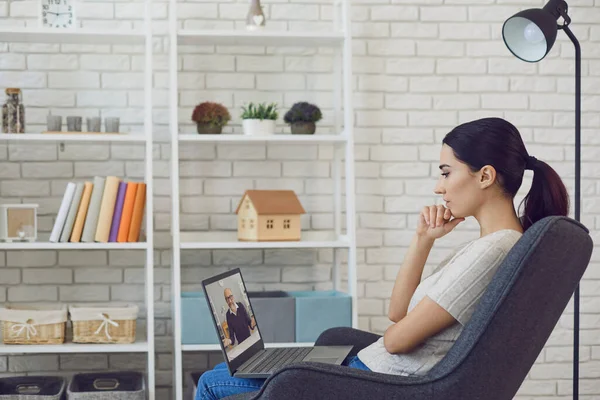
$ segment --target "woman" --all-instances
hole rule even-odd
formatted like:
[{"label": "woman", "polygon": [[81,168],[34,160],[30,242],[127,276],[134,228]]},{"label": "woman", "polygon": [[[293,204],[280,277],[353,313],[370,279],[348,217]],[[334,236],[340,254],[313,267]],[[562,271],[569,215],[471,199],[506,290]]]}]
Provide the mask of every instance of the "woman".
[{"label": "woman", "polygon": [[[395,282],[391,297],[388,316],[393,323],[386,331],[383,337],[345,362],[347,366],[383,373],[402,375],[423,375],[443,358],[468,322],[481,296],[508,252],[530,226],[542,218],[551,215],[568,215],[569,201],[565,186],[556,172],[547,164],[529,155],[518,131],[511,123],[499,118],[484,118],[457,126],[445,136],[440,155],[440,175],[434,192],[442,197],[446,205],[425,206],[420,214],[417,228]],[[196,400],[217,399],[230,395],[259,389],[264,381],[260,379],[243,379],[230,377],[225,365],[220,364],[200,377]],[[468,216],[474,217],[480,225],[480,237],[458,247],[439,265],[429,277],[421,281],[424,266],[435,241],[449,233]],[[521,185],[525,169],[533,170],[533,182],[529,192],[523,201],[524,211],[520,218],[514,208],[514,198]]]}]

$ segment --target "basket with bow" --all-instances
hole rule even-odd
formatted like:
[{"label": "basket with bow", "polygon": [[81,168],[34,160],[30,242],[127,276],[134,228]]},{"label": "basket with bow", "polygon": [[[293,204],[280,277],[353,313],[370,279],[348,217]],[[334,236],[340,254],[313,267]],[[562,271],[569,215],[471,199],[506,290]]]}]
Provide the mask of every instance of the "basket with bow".
[{"label": "basket with bow", "polygon": [[72,305],[68,307],[73,327],[73,342],[78,343],[114,343],[119,344],[134,343],[136,335],[136,324],[138,309],[136,305]]},{"label": "basket with bow", "polygon": [[0,321],[2,321],[3,344],[62,344],[65,340],[65,336],[67,317],[67,307],[63,305],[8,305],[0,309]]}]

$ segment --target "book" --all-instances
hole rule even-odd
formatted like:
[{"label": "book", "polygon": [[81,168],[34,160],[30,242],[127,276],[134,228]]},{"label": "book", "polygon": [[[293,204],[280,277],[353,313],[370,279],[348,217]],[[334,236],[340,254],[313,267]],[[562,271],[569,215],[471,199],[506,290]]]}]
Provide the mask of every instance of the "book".
[{"label": "book", "polygon": [[67,185],[53,228],[49,240],[51,242],[58,242],[63,228],[64,226],[67,215],[75,190],[76,186],[74,182],[69,182]]},{"label": "book", "polygon": [[102,198],[98,219],[97,227],[94,238],[96,242],[104,243],[108,242],[111,224],[115,207],[115,206],[120,179],[115,176],[108,176],[105,181],[105,185]]},{"label": "book", "polygon": [[109,237],[109,242],[116,242],[122,213],[123,209],[127,184],[126,182],[120,182],[119,184],[115,206],[115,210],[113,216]]},{"label": "book", "polygon": [[127,242],[131,221],[136,194],[138,186],[138,183],[132,182],[128,182],[125,197],[117,238],[117,242]]},{"label": "book", "polygon": [[106,179],[97,175],[94,179],[93,188],[83,230],[81,240],[83,242],[94,242],[94,239],[97,227],[102,198]]},{"label": "book", "polygon": [[90,201],[93,188],[93,182],[84,182],[84,188],[80,203],[78,209],[75,221],[70,238],[70,242],[80,242],[85,221]]},{"label": "book", "polygon": [[84,182],[77,182],[75,190],[69,209],[59,241],[62,242],[68,242],[71,235],[77,213],[83,192],[84,188]]},{"label": "book", "polygon": [[138,187],[136,193],[129,232],[128,237],[128,242],[138,242],[139,240],[142,222],[146,200],[146,183],[138,183]]}]

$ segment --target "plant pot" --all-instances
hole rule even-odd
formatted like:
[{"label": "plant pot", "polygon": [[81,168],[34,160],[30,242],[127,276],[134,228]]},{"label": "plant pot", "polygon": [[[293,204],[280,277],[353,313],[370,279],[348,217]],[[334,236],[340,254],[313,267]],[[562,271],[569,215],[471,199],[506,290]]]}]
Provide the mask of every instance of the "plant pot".
[{"label": "plant pot", "polygon": [[198,123],[197,126],[197,132],[200,134],[221,134],[222,132],[222,126],[218,125],[206,124],[202,124]]},{"label": "plant pot", "polygon": [[273,135],[275,132],[275,120],[246,119],[243,119],[243,130],[245,135],[256,136],[264,136]]},{"label": "plant pot", "polygon": [[314,122],[295,122],[291,124],[291,133],[294,134],[314,134],[316,129],[316,126]]}]

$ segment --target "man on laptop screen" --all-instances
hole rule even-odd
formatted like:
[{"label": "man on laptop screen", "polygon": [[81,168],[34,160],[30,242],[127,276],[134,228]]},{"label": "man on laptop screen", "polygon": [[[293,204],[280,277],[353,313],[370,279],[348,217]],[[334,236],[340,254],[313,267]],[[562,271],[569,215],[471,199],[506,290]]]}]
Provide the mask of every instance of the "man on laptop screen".
[{"label": "man on laptop screen", "polygon": [[252,345],[260,340],[260,336],[251,307],[247,299],[247,294],[241,279],[241,275],[238,274],[230,276],[206,286],[207,293],[213,308],[215,317],[218,322],[220,335],[228,357],[230,361],[232,360]]}]

